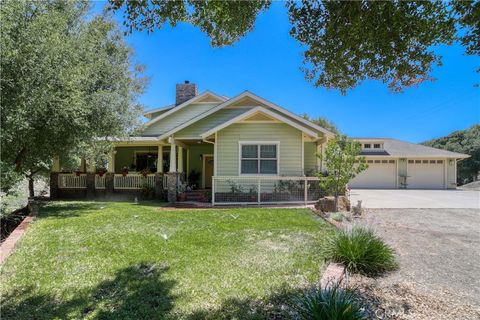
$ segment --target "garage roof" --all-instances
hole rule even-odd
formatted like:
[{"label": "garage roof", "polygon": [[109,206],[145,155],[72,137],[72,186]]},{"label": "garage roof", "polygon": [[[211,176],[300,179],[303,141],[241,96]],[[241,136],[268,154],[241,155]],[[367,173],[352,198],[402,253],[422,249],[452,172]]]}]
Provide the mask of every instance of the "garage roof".
[{"label": "garage roof", "polygon": [[389,138],[353,138],[356,140],[362,142],[372,142],[376,141],[383,142],[383,150],[374,150],[370,151],[364,150],[360,154],[364,156],[380,156],[403,157],[427,157],[434,158],[432,157],[455,158],[468,158],[470,155],[448,151],[408,142]]}]

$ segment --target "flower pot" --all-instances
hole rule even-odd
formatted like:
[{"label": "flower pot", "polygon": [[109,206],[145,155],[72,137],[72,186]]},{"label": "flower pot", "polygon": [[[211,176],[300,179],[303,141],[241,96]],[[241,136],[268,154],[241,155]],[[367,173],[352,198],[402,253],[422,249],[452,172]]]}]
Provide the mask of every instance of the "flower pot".
[{"label": "flower pot", "polygon": [[76,172],[75,173],[77,177],[80,176],[81,173],[78,171]]}]

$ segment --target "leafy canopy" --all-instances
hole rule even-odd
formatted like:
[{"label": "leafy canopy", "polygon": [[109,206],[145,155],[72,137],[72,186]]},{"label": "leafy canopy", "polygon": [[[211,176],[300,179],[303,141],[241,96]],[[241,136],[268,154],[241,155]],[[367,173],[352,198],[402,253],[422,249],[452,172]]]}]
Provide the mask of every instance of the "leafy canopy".
[{"label": "leafy canopy", "polygon": [[480,171],[480,125],[475,125],[470,128],[465,130],[456,131],[444,137],[424,142],[422,144],[432,147],[449,151],[467,154],[471,156],[470,158],[464,159],[458,162],[457,166],[458,168],[457,183],[462,184],[470,182],[477,176]]},{"label": "leafy canopy", "polygon": [[[387,84],[392,91],[396,92],[432,79],[432,70],[434,66],[441,65],[441,57],[434,49],[435,45],[448,44],[457,41],[465,47],[467,55],[480,55],[480,1],[370,1],[364,0],[352,2],[344,1],[306,0],[298,1],[290,0],[285,2],[292,27],[289,34],[305,48],[303,70],[306,78],[317,87],[321,86],[339,90],[344,94],[367,79],[380,81]],[[180,22],[186,22],[198,27],[210,37],[212,45],[216,47],[231,45],[253,30],[254,23],[259,13],[268,9],[272,1],[215,1],[207,0],[197,1],[191,0],[173,1],[161,0],[143,1],[109,0],[109,9],[123,12],[124,22],[130,32],[134,30],[147,30],[151,32],[167,23],[173,26]]]},{"label": "leafy canopy", "polygon": [[105,16],[87,17],[89,6],[87,1],[56,0],[52,1],[6,1],[0,7],[2,24],[0,41],[2,52],[0,56],[2,104],[1,109],[1,160],[5,167],[14,167],[16,171],[30,177],[49,168],[54,155],[83,156],[92,160],[100,145],[92,143],[96,137],[119,136],[129,133],[135,128],[141,111],[136,102],[137,96],[142,92],[145,82],[140,76],[141,69],[133,64],[131,50],[124,41],[114,22]]},{"label": "leafy canopy", "polygon": [[336,135],[340,134],[340,132],[337,127],[336,124],[324,117],[321,117],[311,118],[308,114],[304,113],[303,118],[319,126],[328,130]]},{"label": "leafy canopy", "polygon": [[316,155],[324,162],[326,170],[326,174],[319,174],[320,182],[321,187],[325,189],[329,194],[335,195],[335,211],[337,211],[337,202],[338,196],[344,193],[347,183],[358,174],[368,168],[368,166],[365,162],[363,157],[359,157],[361,149],[361,144],[358,142],[348,138],[345,136],[337,136],[337,137],[329,141],[326,146],[324,154]]},{"label": "leafy canopy", "polygon": [[271,1],[245,1],[241,0],[221,1],[204,1],[186,0],[176,1],[160,0],[144,1],[110,0],[110,9],[117,10],[124,9],[125,26],[131,31],[135,30],[147,30],[151,32],[156,28],[160,29],[167,21],[171,26],[175,26],[180,22],[187,22],[198,27],[210,37],[212,46],[218,47],[232,44],[240,39],[252,30],[258,13],[267,9],[270,5]]}]

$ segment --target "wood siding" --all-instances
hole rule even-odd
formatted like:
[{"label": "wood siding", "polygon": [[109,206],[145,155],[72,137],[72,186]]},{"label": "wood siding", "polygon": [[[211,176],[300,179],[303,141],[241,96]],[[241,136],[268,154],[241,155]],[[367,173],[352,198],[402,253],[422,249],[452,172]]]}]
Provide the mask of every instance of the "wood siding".
[{"label": "wood siding", "polygon": [[284,175],[297,176],[302,175],[302,132],[286,124],[280,123],[267,123],[247,124],[244,123],[240,124],[234,124],[219,131],[217,135],[217,150],[218,154],[217,159],[217,176],[237,176],[239,172],[239,141],[280,141],[279,166],[279,175]]},{"label": "wood siding", "polygon": [[316,142],[305,142],[304,147],[304,154],[305,172],[310,174],[311,176],[316,170],[316,163],[317,159],[316,154],[317,150],[316,149]]},{"label": "wood siding", "polygon": [[190,105],[171,114],[147,127],[142,134],[145,135],[160,135],[165,133],[180,125],[197,116],[211,109],[216,106],[213,104],[193,104],[195,105]]},{"label": "wood siding", "polygon": [[174,134],[176,138],[189,137],[200,137],[200,135],[213,128],[221,124],[230,120],[243,113],[247,112],[250,108],[238,108],[234,109],[224,109],[220,110],[205,118],[200,120],[185,128]]}]

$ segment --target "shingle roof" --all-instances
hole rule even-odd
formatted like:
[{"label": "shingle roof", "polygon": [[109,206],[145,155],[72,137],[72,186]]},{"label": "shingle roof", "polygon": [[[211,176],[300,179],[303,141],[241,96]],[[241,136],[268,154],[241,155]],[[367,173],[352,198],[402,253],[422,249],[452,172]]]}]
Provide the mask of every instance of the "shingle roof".
[{"label": "shingle roof", "polygon": [[458,153],[426,146],[408,142],[395,139],[387,138],[354,138],[355,140],[364,141],[383,141],[384,146],[383,151],[362,151],[361,154],[366,156],[371,155],[385,156],[398,157],[439,157],[462,158],[466,158],[470,157],[469,155]]}]

